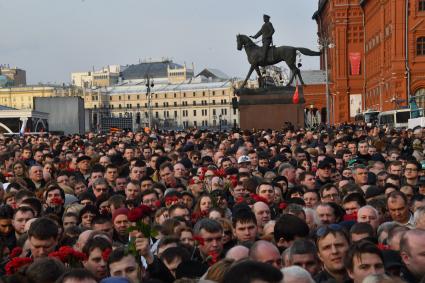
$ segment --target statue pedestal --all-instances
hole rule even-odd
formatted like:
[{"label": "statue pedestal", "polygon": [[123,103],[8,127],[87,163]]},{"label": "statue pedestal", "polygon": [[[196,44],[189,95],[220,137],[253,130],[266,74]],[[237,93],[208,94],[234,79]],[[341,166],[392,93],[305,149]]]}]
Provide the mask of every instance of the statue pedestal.
[{"label": "statue pedestal", "polygon": [[257,89],[248,89],[246,88],[239,89],[235,92],[239,97],[240,127],[243,129],[280,129],[284,126],[285,122],[289,122],[298,127],[304,127],[304,106],[305,100],[303,94],[303,90],[302,86],[298,86],[299,98],[299,104],[293,104],[293,96],[295,92],[295,87],[276,87]]}]

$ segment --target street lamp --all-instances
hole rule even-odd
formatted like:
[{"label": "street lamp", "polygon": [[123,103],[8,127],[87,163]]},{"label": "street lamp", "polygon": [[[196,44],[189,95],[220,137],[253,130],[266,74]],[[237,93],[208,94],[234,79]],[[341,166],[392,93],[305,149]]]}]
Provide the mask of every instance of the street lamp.
[{"label": "street lamp", "polygon": [[147,89],[146,94],[148,101],[148,113],[149,129],[152,129],[152,97],[151,88],[155,87],[154,86],[154,83],[152,78],[148,76],[146,78],[146,83],[145,85]]},{"label": "street lamp", "polygon": [[319,37],[318,42],[320,51],[321,50],[323,50],[324,54],[325,65],[326,81],[326,104],[327,112],[326,110],[327,118],[327,122],[326,120],[328,127],[330,124],[330,114],[331,110],[330,105],[329,88],[329,84],[328,63],[328,50],[329,48],[333,48],[336,46],[332,43],[331,39],[325,36],[321,36],[323,37]]}]

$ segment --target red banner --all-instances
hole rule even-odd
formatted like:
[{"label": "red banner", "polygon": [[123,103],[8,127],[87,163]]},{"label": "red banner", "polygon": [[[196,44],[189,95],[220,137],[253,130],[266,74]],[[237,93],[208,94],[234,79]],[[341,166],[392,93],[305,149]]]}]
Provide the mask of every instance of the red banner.
[{"label": "red banner", "polygon": [[351,68],[351,75],[359,75],[360,73],[361,57],[361,53],[359,52],[350,52],[349,55],[350,62]]}]

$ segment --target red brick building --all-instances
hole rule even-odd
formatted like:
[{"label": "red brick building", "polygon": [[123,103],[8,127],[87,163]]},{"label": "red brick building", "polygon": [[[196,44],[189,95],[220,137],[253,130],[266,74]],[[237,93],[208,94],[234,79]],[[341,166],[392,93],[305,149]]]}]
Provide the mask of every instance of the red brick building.
[{"label": "red brick building", "polygon": [[[330,85],[330,93],[335,103],[335,122],[347,121],[354,116],[359,104],[362,110],[370,109],[385,110],[394,109],[402,105],[407,105],[408,95],[416,95],[418,104],[423,107],[425,102],[425,0],[319,0],[318,10],[313,16],[318,25],[318,33],[320,38],[328,38],[336,46],[328,51],[328,61]],[[324,55],[321,59],[321,68],[324,69]]]}]

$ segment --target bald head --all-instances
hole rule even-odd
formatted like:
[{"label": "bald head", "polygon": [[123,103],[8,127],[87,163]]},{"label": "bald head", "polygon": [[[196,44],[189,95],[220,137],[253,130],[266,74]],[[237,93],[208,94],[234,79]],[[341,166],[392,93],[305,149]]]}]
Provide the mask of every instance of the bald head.
[{"label": "bald head", "polygon": [[[403,233],[403,234],[400,240],[400,253],[404,252],[408,254],[411,254],[412,248],[417,246],[416,244],[422,243],[424,238],[425,240],[425,230],[419,229],[412,229],[414,230],[409,230]],[[425,247],[425,244],[421,244],[424,245]]]},{"label": "bald head", "polygon": [[89,238],[94,231],[95,230],[87,230],[83,232],[79,235],[79,236],[77,241],[74,246],[76,250],[81,251],[83,251],[82,250],[84,246],[87,242]]},{"label": "bald head", "polygon": [[240,245],[236,245],[228,251],[226,255],[226,259],[232,259],[236,261],[250,257],[249,256],[249,250],[247,247]]},{"label": "bald head", "polygon": [[280,253],[278,249],[275,245],[270,242],[262,240],[261,240],[254,243],[249,252],[249,256],[252,260],[256,261],[270,264],[279,269],[282,267],[282,262]]}]

